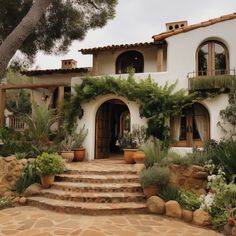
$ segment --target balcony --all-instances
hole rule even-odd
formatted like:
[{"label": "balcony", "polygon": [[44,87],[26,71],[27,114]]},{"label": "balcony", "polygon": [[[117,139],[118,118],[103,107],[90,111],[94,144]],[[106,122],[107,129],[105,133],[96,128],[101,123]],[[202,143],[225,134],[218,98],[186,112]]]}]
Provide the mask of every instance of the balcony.
[{"label": "balcony", "polygon": [[225,91],[225,92],[229,91],[229,90],[232,85],[232,80],[235,79],[236,81],[236,70],[234,69],[235,70],[223,71],[214,71],[213,75],[205,75],[208,74],[203,72],[201,73],[197,72],[199,73],[194,72],[188,73],[187,77],[188,79],[188,88],[189,92],[200,91]]}]

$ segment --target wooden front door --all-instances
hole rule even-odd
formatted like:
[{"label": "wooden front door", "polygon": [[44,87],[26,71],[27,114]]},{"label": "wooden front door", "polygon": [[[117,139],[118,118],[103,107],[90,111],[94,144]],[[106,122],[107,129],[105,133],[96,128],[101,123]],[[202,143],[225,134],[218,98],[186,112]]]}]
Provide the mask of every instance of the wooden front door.
[{"label": "wooden front door", "polygon": [[181,115],[177,117],[171,117],[171,132],[172,138],[174,141],[174,145],[172,146],[183,147],[201,147],[208,141],[210,136],[209,127],[209,116],[208,112],[202,105],[198,104],[194,104],[192,108],[182,110]]},{"label": "wooden front door", "polygon": [[108,103],[104,103],[99,109],[97,112],[96,119],[96,141],[95,139],[96,145],[95,151],[96,155],[95,158],[98,159],[104,158],[108,158],[109,156],[110,135],[110,118],[109,120],[110,114],[110,107]]}]

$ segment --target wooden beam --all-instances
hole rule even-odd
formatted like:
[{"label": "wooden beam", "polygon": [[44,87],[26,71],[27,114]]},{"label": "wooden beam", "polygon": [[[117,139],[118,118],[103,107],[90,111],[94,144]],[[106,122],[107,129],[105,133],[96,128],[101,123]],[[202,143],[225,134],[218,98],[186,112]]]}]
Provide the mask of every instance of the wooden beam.
[{"label": "wooden beam", "polygon": [[64,86],[62,87],[67,87],[71,86],[70,82],[62,82],[58,83],[54,83],[50,84],[52,83],[45,84],[41,83],[43,84],[10,84],[0,85],[0,89],[6,90],[13,89],[33,89],[42,88],[57,87]]},{"label": "wooden beam", "polygon": [[0,127],[4,127],[5,123],[4,125],[5,118],[4,120],[5,103],[6,95],[6,90],[4,89],[0,89]]},{"label": "wooden beam", "polygon": [[157,55],[157,71],[160,72],[164,71],[164,52],[163,47],[159,47],[161,48],[158,48]]}]

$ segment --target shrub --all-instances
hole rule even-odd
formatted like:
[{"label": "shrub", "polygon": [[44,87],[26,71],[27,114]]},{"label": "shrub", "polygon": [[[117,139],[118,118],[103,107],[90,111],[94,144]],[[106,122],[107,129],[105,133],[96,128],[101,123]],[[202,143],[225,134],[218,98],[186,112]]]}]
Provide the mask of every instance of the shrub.
[{"label": "shrub", "polygon": [[0,210],[11,207],[13,207],[13,204],[12,203],[8,198],[4,197],[0,197]]},{"label": "shrub", "polygon": [[179,201],[181,197],[181,192],[177,187],[169,185],[163,187],[158,195],[160,197],[164,200],[167,201],[171,200],[175,200],[179,202]]},{"label": "shrub", "polygon": [[169,169],[166,167],[162,167],[155,165],[154,166],[147,168],[145,168],[141,171],[140,176],[140,182],[143,188],[149,185],[154,185],[152,184],[163,186],[167,184],[169,180]]},{"label": "shrub", "polygon": [[194,211],[197,209],[199,209],[201,204],[199,196],[191,191],[187,190],[181,190],[181,193],[179,201],[180,204],[184,209]]},{"label": "shrub", "polygon": [[44,152],[42,155],[37,157],[35,161],[36,165],[36,169],[39,174],[40,175],[42,176],[59,174],[59,173],[63,172],[64,168],[64,163],[62,159],[59,155],[55,153],[49,154]]},{"label": "shrub", "polygon": [[14,190],[19,193],[25,192],[24,191],[25,189],[32,184],[35,183],[39,182],[39,177],[36,171],[36,167],[34,163],[31,163],[26,166],[22,174],[22,175],[17,181],[15,185]]},{"label": "shrub", "polygon": [[153,138],[150,138],[142,145],[140,149],[143,151],[144,151],[145,155],[144,164],[146,168],[152,167],[156,162],[159,165],[163,165],[164,163],[164,161],[163,161],[166,156],[166,152],[164,152],[161,148],[161,142],[157,138],[151,137]]}]

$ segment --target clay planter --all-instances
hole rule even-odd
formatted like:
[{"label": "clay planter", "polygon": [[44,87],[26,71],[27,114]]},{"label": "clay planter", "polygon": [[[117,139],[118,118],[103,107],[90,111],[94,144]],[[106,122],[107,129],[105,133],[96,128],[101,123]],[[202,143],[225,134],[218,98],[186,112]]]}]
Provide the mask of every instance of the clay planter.
[{"label": "clay planter", "polygon": [[77,162],[82,162],[84,160],[85,156],[85,150],[86,152],[85,148],[76,148],[78,149],[74,149],[74,160],[72,161]]},{"label": "clay planter", "polygon": [[137,149],[124,149],[124,159],[127,164],[133,164],[135,163],[134,158],[134,154],[136,153]]},{"label": "clay planter", "polygon": [[156,196],[156,194],[160,191],[160,187],[157,185],[150,185],[143,188],[144,195],[145,193],[146,198],[150,198],[152,196]]},{"label": "clay planter", "polygon": [[45,175],[47,176],[43,176],[39,177],[41,178],[42,189],[43,187],[45,189],[50,187],[54,181],[55,176],[53,175]]},{"label": "clay planter", "polygon": [[72,162],[74,158],[74,151],[61,151],[61,153],[60,154],[63,159],[68,163]]},{"label": "clay planter", "polygon": [[144,152],[139,150],[138,152],[137,150],[135,154],[134,152],[133,158],[135,162],[135,163],[140,164],[144,163],[145,155],[145,153]]}]

